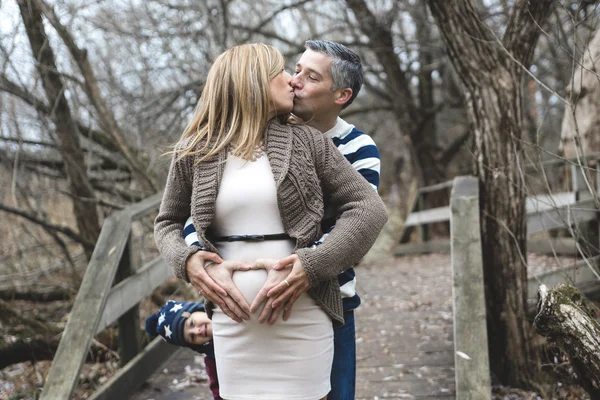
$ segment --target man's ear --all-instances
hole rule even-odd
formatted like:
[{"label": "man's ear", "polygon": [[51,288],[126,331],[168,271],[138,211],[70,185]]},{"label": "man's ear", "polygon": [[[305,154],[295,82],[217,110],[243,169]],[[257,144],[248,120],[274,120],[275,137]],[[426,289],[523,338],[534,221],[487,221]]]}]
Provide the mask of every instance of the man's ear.
[{"label": "man's ear", "polygon": [[334,102],[339,105],[343,106],[345,104],[351,99],[352,95],[352,89],[348,88],[344,88],[336,91],[336,94]]}]

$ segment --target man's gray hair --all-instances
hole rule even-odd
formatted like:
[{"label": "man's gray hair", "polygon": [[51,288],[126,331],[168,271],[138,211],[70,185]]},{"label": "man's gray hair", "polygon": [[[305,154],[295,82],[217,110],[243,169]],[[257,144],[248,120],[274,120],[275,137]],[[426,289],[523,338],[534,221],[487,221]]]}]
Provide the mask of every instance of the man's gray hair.
[{"label": "man's gray hair", "polygon": [[332,77],[333,83],[332,91],[344,88],[348,88],[352,89],[352,97],[342,106],[345,108],[351,104],[358,94],[362,86],[364,78],[362,66],[360,57],[354,52],[343,45],[335,42],[318,40],[309,40],[305,42],[305,48],[317,52],[327,55],[333,61],[329,71]]}]

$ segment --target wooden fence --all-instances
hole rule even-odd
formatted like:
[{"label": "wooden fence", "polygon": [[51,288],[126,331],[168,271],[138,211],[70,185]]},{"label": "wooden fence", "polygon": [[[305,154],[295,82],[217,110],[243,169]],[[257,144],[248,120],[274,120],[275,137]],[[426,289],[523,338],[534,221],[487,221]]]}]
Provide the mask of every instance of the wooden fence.
[{"label": "wooden fence", "polygon": [[174,353],[175,348],[158,337],[145,348],[141,348],[140,326],[138,304],[173,273],[160,256],[139,268],[132,257],[131,222],[157,210],[162,194],[157,194],[113,214],[105,220],[98,240],[77,295],[40,398],[46,400],[67,399],[71,398],[94,336],[118,319],[120,356],[122,367],[119,372],[95,392],[91,399],[125,399]]},{"label": "wooden fence", "polygon": [[[564,192],[529,196],[526,201],[528,236],[558,228],[563,228],[573,225],[574,221],[580,222],[599,221],[598,210],[598,195],[594,196],[594,192],[600,185],[600,167],[596,165],[596,176],[597,182],[594,190],[594,185],[582,171],[580,163],[600,160],[600,153],[593,153],[584,157],[552,160],[541,163],[541,167],[545,168],[561,165],[570,165],[572,190],[568,192]],[[425,209],[426,198],[432,193],[452,188],[453,180],[421,188],[420,187],[415,211],[409,214],[404,226],[405,230],[417,227],[421,228],[421,243],[411,243],[400,245],[397,250],[396,255],[419,254],[433,252],[448,252],[450,248],[450,240],[430,240],[429,225],[435,223],[450,221],[450,206]],[[569,250],[574,246],[572,241],[559,240],[553,241],[547,240],[542,247],[539,241],[530,243],[532,249],[547,251],[557,250],[557,252]],[[536,166],[532,164],[525,167],[527,171]],[[598,249],[599,242],[593,243]]]},{"label": "wooden fence", "polygon": [[[483,264],[480,232],[479,207],[479,181],[473,177],[457,177],[453,182],[450,204],[447,211],[451,229],[451,261],[453,281],[453,318],[455,361],[456,399],[489,399],[491,395],[483,272]],[[527,227],[528,235],[556,228],[564,228],[590,221],[600,222],[599,200],[600,196],[600,168],[596,167],[597,182],[594,189],[587,178],[582,175],[579,169],[572,168],[574,192],[533,198],[528,199]],[[600,291],[600,272],[598,268],[598,246],[594,256],[586,258],[574,265],[537,275],[528,280],[528,306],[530,311],[534,311],[537,289],[540,284],[553,285],[566,282],[575,285],[588,295],[598,295]],[[443,221],[440,209],[424,214],[427,218],[412,217],[411,223],[416,224],[420,221]]]}]

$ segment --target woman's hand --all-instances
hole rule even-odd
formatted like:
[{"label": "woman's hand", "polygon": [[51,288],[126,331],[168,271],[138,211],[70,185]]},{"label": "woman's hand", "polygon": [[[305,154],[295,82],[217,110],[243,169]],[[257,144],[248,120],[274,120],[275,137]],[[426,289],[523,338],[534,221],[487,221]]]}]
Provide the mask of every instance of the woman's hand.
[{"label": "woman's hand", "polygon": [[251,269],[251,266],[241,261],[232,260],[228,260],[218,264],[210,264],[205,267],[207,273],[209,277],[226,291],[228,295],[219,297],[219,302],[209,299],[220,307],[222,311],[232,319],[239,323],[243,320],[249,320],[250,307],[242,294],[233,282],[232,277],[234,271],[247,271]]},{"label": "woman's hand", "polygon": [[226,297],[227,293],[225,289],[218,285],[207,273],[205,267],[207,264],[211,262],[219,264],[223,262],[222,258],[216,253],[205,251],[198,251],[189,257],[186,264],[186,273],[189,280],[196,289],[198,289],[199,293],[216,304],[221,305],[219,304],[221,297],[218,296]]},{"label": "woman's hand", "polygon": [[311,286],[309,278],[299,257],[295,253],[280,260],[273,266],[273,270],[278,271],[288,270],[291,265],[291,271],[287,277],[274,287],[267,293],[269,300],[273,299],[272,308],[277,309],[284,306],[283,320],[287,320],[291,313],[291,309],[295,301],[304,293],[309,290]]},{"label": "woman's hand", "polygon": [[289,276],[290,268],[279,270],[276,270],[272,268],[280,261],[276,259],[259,259],[252,265],[252,269],[265,269],[267,272],[267,279],[250,306],[250,312],[253,313],[258,310],[266,300],[258,319],[259,323],[267,321],[269,325],[274,324],[283,310],[284,302],[277,308],[272,307],[273,299],[267,298],[267,293],[274,287],[285,280]]}]

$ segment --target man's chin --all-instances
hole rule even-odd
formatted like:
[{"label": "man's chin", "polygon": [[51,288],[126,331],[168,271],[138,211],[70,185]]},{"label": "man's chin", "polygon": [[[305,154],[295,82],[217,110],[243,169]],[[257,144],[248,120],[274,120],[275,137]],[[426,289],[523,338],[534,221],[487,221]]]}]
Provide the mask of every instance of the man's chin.
[{"label": "man's chin", "polygon": [[292,114],[297,117],[303,120],[303,121],[307,121],[311,119],[313,114],[311,113],[313,112],[304,112],[301,110],[292,109]]}]

